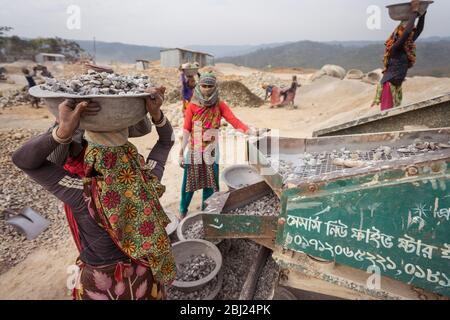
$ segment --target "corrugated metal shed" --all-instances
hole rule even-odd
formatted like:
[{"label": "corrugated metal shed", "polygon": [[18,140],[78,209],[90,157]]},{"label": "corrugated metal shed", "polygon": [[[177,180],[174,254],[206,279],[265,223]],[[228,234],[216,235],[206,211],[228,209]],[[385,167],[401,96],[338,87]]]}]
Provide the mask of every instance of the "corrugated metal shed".
[{"label": "corrugated metal shed", "polygon": [[201,52],[178,48],[171,48],[169,49],[164,49],[160,51],[161,66],[166,67],[178,67],[185,63],[189,63],[198,62],[201,68],[210,65],[214,65],[214,56],[208,53]]},{"label": "corrugated metal shed", "polygon": [[35,56],[35,59],[37,63],[52,62],[64,62],[65,60],[65,56],[61,54],[42,53],[40,53]]}]

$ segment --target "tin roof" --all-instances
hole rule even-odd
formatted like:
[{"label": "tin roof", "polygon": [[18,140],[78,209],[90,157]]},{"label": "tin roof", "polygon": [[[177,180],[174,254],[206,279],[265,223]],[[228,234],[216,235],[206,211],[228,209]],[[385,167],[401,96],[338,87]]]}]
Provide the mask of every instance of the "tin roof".
[{"label": "tin roof", "polygon": [[62,54],[45,53],[44,53],[40,53],[37,55],[47,56],[56,57],[60,57],[64,58],[66,57]]},{"label": "tin roof", "polygon": [[214,57],[214,55],[207,53],[198,51],[188,50],[190,49],[176,48],[167,48],[165,49],[161,49],[160,52],[171,51],[175,50],[182,51],[186,52],[197,53],[210,56],[213,57]]}]

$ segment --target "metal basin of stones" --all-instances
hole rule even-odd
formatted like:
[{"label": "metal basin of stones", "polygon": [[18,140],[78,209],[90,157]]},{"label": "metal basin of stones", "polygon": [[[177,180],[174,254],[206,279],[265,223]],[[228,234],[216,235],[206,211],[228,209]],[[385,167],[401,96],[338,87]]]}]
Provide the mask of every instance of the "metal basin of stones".
[{"label": "metal basin of stones", "polygon": [[196,76],[198,72],[199,69],[197,68],[185,68],[187,69],[183,69],[184,74],[187,76]]},{"label": "metal basin of stones", "polygon": [[[205,301],[209,301],[214,300],[222,288],[224,277],[223,271],[220,271],[218,275],[215,279],[217,279],[217,280],[214,286],[210,289],[210,293],[208,294],[203,298],[201,300]],[[182,297],[182,299],[177,299],[180,300],[195,300],[188,297],[189,294],[195,294],[195,291],[188,292],[180,290],[177,290],[182,292],[179,292],[184,294],[182,295],[186,295],[186,297]],[[206,290],[208,285],[213,285],[214,279],[207,284],[202,288],[198,289],[199,290]],[[169,290],[167,293],[169,294]],[[169,298],[170,300],[170,295]]]},{"label": "metal basin of stones", "polygon": [[248,165],[235,165],[227,168],[223,171],[222,176],[223,179],[230,190],[235,190],[243,188],[263,181],[263,178],[257,173],[255,169]]},{"label": "metal basin of stones", "polygon": [[[192,240],[196,240],[189,238],[186,234],[186,232],[190,226],[197,223],[202,220],[202,216],[204,213],[202,212],[198,212],[200,213],[191,214],[189,215],[178,224],[177,231],[177,236],[180,241]],[[206,240],[211,242],[216,245],[222,242],[222,240],[216,239],[206,239]],[[203,238],[198,238],[201,239]]]},{"label": "metal basin of stones", "polygon": [[221,269],[222,265],[222,256],[220,251],[213,243],[203,240],[198,239],[196,240],[191,240],[181,241],[173,244],[172,249],[176,264],[178,265],[183,263],[188,260],[191,256],[195,256],[204,254],[210,258],[215,262],[215,267],[212,272],[205,277],[199,280],[191,282],[175,280],[172,285],[181,291],[190,292],[198,290],[207,284],[217,276]]},{"label": "metal basin of stones", "polygon": [[[408,21],[410,16],[411,10],[411,4],[412,3],[408,2],[407,3],[403,3],[386,6],[389,10],[389,14],[391,18],[392,19],[396,21]],[[420,7],[419,12],[422,16],[427,10],[429,5],[435,2],[433,1],[420,1]]]},{"label": "metal basin of stones", "polygon": [[49,110],[55,117],[58,116],[58,106],[66,99],[75,99],[79,101],[86,99],[96,102],[102,107],[100,111],[97,115],[82,118],[80,122],[80,128],[96,132],[108,132],[122,130],[134,125],[141,121],[147,113],[144,97],[149,96],[148,93],[128,95],[90,95],[84,96],[69,94],[52,92],[47,90],[43,90],[40,86],[36,86],[29,89],[30,95],[43,99]]},{"label": "metal basin of stones", "polygon": [[171,221],[166,227],[166,232],[170,237],[176,231],[179,223],[179,221],[177,217],[173,212],[166,210],[165,211],[166,215],[168,216]]}]

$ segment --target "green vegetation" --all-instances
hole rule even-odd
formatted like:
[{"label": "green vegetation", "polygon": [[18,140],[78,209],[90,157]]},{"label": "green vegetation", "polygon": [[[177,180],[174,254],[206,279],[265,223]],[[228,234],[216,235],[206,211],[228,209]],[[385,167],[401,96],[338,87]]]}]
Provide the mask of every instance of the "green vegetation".
[{"label": "green vegetation", "polygon": [[74,61],[80,58],[81,54],[85,51],[76,42],[58,38],[39,38],[28,40],[15,36],[7,37],[3,35],[12,29],[8,27],[0,27],[0,62],[17,60],[22,59],[34,60],[35,56],[39,53],[46,53],[65,54],[67,61]]}]

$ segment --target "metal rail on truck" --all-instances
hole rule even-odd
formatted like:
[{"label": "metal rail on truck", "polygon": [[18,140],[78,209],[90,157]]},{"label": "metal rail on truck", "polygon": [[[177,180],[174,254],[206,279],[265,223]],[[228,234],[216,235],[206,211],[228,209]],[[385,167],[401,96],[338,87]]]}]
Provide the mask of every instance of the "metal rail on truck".
[{"label": "metal rail on truck", "polygon": [[394,131],[402,131],[409,127],[434,128],[441,128],[450,127],[450,93],[444,95],[416,103],[392,109],[386,112],[379,113],[375,115],[369,116],[323,129],[313,132],[313,137],[337,136],[367,133],[374,133]]}]

